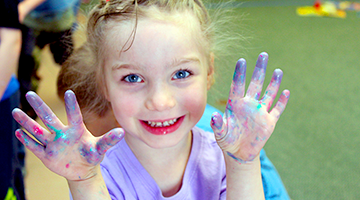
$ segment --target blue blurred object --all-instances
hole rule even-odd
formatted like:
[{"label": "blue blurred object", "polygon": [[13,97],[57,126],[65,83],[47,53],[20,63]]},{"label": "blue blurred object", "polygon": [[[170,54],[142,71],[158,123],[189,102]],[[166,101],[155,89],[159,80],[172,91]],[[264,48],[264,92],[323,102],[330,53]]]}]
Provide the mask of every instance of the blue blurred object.
[{"label": "blue blurred object", "polygon": [[[266,155],[265,151],[262,149],[260,153],[261,171],[263,185],[265,197],[266,200],[290,200],[290,198],[277,171],[275,167]],[[202,117],[199,121],[196,126],[204,130],[209,132],[213,132],[213,131],[210,125],[210,121],[211,117],[214,112],[218,112],[221,113],[220,111],[213,107],[207,104],[204,113]]]},{"label": "blue blurred object", "polygon": [[81,0],[46,0],[29,13],[25,18],[23,23],[27,26],[37,31],[58,32],[70,29],[76,21],[76,16],[78,12],[80,6]]},{"label": "blue blurred object", "polygon": [[19,90],[19,84],[18,80],[17,80],[15,75],[12,75],[9,83],[8,84],[8,85],[3,95],[0,99],[0,101],[2,101],[8,98],[12,95],[18,90]]}]

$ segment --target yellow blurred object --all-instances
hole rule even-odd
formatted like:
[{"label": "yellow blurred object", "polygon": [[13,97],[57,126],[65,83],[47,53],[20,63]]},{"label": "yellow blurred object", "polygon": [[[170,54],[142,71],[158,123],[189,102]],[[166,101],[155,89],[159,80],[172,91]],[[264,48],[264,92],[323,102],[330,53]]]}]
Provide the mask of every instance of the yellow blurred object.
[{"label": "yellow blurred object", "polygon": [[349,9],[347,8],[351,7],[352,3],[348,1],[344,1],[346,2],[340,2],[339,5],[339,9],[344,10]]},{"label": "yellow blurred object", "polygon": [[325,2],[318,7],[312,6],[298,7],[297,10],[297,14],[301,16],[314,16],[325,17],[329,17],[346,18],[346,12],[337,8],[335,4],[331,2]]},{"label": "yellow blurred object", "polygon": [[17,199],[12,188],[10,187],[8,190],[7,194],[4,200],[17,200]]}]

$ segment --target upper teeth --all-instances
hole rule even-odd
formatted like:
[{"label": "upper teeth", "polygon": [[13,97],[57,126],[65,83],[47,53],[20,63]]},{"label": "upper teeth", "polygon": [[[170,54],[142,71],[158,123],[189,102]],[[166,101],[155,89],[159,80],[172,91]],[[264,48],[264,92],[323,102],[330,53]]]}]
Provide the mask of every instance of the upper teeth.
[{"label": "upper teeth", "polygon": [[169,120],[167,121],[161,122],[147,121],[148,125],[152,126],[153,127],[162,127],[169,126],[173,124],[178,120],[176,119],[171,119],[173,120]]}]

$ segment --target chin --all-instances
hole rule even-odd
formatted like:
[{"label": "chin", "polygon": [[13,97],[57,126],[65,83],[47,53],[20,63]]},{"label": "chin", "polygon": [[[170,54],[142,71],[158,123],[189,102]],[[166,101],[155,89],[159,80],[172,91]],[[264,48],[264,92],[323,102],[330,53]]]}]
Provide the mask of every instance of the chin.
[{"label": "chin", "polygon": [[187,137],[190,131],[189,130],[188,134],[183,135],[182,137],[171,137],[174,136],[170,134],[166,135],[160,135],[153,137],[149,140],[144,141],[145,143],[145,144],[154,149],[163,149],[176,147],[178,144],[182,143],[182,141],[186,140]]}]

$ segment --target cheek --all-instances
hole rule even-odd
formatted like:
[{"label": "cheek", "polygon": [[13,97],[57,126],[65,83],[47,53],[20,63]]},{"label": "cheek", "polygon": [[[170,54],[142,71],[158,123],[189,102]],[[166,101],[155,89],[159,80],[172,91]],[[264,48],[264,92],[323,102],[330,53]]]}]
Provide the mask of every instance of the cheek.
[{"label": "cheek", "polygon": [[186,109],[188,110],[192,113],[193,117],[200,119],[202,115],[206,105],[207,99],[207,95],[206,84],[200,84],[196,87],[192,88],[188,94],[183,97],[184,102],[186,102],[185,105]]},{"label": "cheek", "polygon": [[138,110],[137,108],[139,103],[136,99],[132,98],[130,98],[126,95],[119,95],[115,96],[112,96],[110,100],[114,115],[117,120],[119,124],[127,118],[134,115],[137,111]]},{"label": "cheek", "polygon": [[136,101],[131,94],[128,93],[128,91],[122,89],[118,84],[118,83],[114,77],[114,76],[107,74],[106,79],[107,95],[107,99],[110,103],[115,117],[118,122],[119,123],[124,120],[124,116],[128,116],[135,112]]}]

